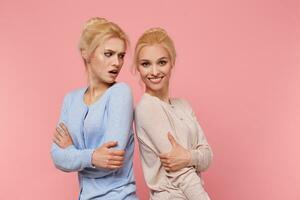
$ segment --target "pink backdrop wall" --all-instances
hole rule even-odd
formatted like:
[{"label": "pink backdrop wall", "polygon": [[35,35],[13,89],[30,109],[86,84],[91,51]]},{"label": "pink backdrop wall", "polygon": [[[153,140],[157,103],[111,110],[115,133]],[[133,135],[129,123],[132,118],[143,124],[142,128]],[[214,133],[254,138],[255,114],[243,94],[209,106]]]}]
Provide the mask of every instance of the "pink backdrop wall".
[{"label": "pink backdrop wall", "polygon": [[[84,69],[76,47],[83,22],[92,16],[102,16],[116,22],[128,32],[133,47],[138,36],[148,27],[161,26],[168,30],[175,42],[178,53],[178,60],[172,82],[172,95],[189,99],[195,110],[214,152],[214,161],[209,170],[204,173],[206,188],[213,200],[280,200],[284,199],[295,200],[300,199],[300,158],[299,137],[300,125],[300,56],[299,23],[300,2],[296,0],[253,0],[173,1],[169,0],[137,1],[54,1],[29,0],[25,1],[1,0],[0,5],[0,146],[0,167],[1,171],[0,194],[1,199],[33,200],[76,199],[78,190],[76,173],[64,173],[54,169],[49,152],[52,135],[58,116],[63,96],[68,90],[85,85]],[[138,78],[129,73],[132,54],[128,56],[119,80],[124,81],[131,85],[137,102],[143,90],[138,83]],[[149,198],[142,174],[137,150],[135,156],[135,169],[138,196],[143,200]]]}]

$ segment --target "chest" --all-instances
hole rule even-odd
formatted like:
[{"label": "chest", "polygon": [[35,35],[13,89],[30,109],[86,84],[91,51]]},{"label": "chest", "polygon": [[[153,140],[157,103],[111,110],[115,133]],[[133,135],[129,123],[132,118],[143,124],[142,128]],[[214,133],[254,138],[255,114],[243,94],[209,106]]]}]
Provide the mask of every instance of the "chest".
[{"label": "chest", "polygon": [[167,115],[171,124],[172,128],[174,131],[174,135],[180,144],[187,148],[191,148],[193,145],[196,140],[197,142],[198,132],[198,126],[197,121],[193,119],[192,115],[188,111],[181,107],[174,105],[176,106],[171,106],[167,108],[166,109]]},{"label": "chest", "polygon": [[68,112],[68,123],[67,125],[72,137],[75,146],[80,149],[89,148],[96,148],[102,142],[103,136],[105,132],[107,123],[107,107],[105,102],[99,103],[89,107],[87,106],[81,106],[77,104],[71,105]]}]

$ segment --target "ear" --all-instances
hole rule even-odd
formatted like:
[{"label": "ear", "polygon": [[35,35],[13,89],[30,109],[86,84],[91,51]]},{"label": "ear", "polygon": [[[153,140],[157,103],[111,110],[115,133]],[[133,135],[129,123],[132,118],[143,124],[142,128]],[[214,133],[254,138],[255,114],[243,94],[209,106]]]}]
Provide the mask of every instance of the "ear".
[{"label": "ear", "polygon": [[81,55],[86,62],[88,61],[88,55],[86,50],[84,49],[81,50]]}]

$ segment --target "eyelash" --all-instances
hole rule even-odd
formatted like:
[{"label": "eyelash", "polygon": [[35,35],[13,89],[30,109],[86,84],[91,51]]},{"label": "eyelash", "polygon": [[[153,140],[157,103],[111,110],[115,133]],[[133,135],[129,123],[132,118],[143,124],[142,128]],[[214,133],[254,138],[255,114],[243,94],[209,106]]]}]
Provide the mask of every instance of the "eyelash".
[{"label": "eyelash", "polygon": [[167,64],[167,62],[168,61],[162,60],[157,63],[161,66],[163,66]]},{"label": "eyelash", "polygon": [[142,64],[141,62],[141,66],[146,67],[147,67],[151,64],[147,62],[143,62]]},{"label": "eyelash", "polygon": [[110,52],[106,52],[103,54],[107,57],[111,57],[113,54]]},{"label": "eyelash", "polygon": [[[111,57],[114,53],[109,52],[105,52],[104,55],[107,57]],[[124,59],[125,55],[121,54],[117,56],[119,57],[117,58]]]},{"label": "eyelash", "polygon": [[[167,61],[163,60],[161,61],[159,61],[158,64],[159,66],[163,66],[167,64]],[[147,67],[151,64],[147,62],[143,62],[145,63],[141,63],[141,66],[146,67]]]}]

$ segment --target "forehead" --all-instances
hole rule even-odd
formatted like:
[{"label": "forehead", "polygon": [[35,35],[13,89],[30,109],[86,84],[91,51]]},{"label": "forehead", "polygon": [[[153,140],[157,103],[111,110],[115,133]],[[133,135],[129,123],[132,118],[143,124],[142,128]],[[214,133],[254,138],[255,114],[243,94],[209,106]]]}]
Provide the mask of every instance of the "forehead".
[{"label": "forehead", "polygon": [[116,52],[125,52],[126,48],[126,44],[125,43],[122,39],[113,37],[114,38],[109,38],[103,42],[101,46],[103,47],[101,48],[107,50],[112,50]]},{"label": "forehead", "polygon": [[156,60],[162,57],[169,57],[169,55],[167,51],[163,46],[159,44],[154,44],[156,45],[151,45],[143,47],[140,51],[139,55],[139,59],[152,60]]}]

